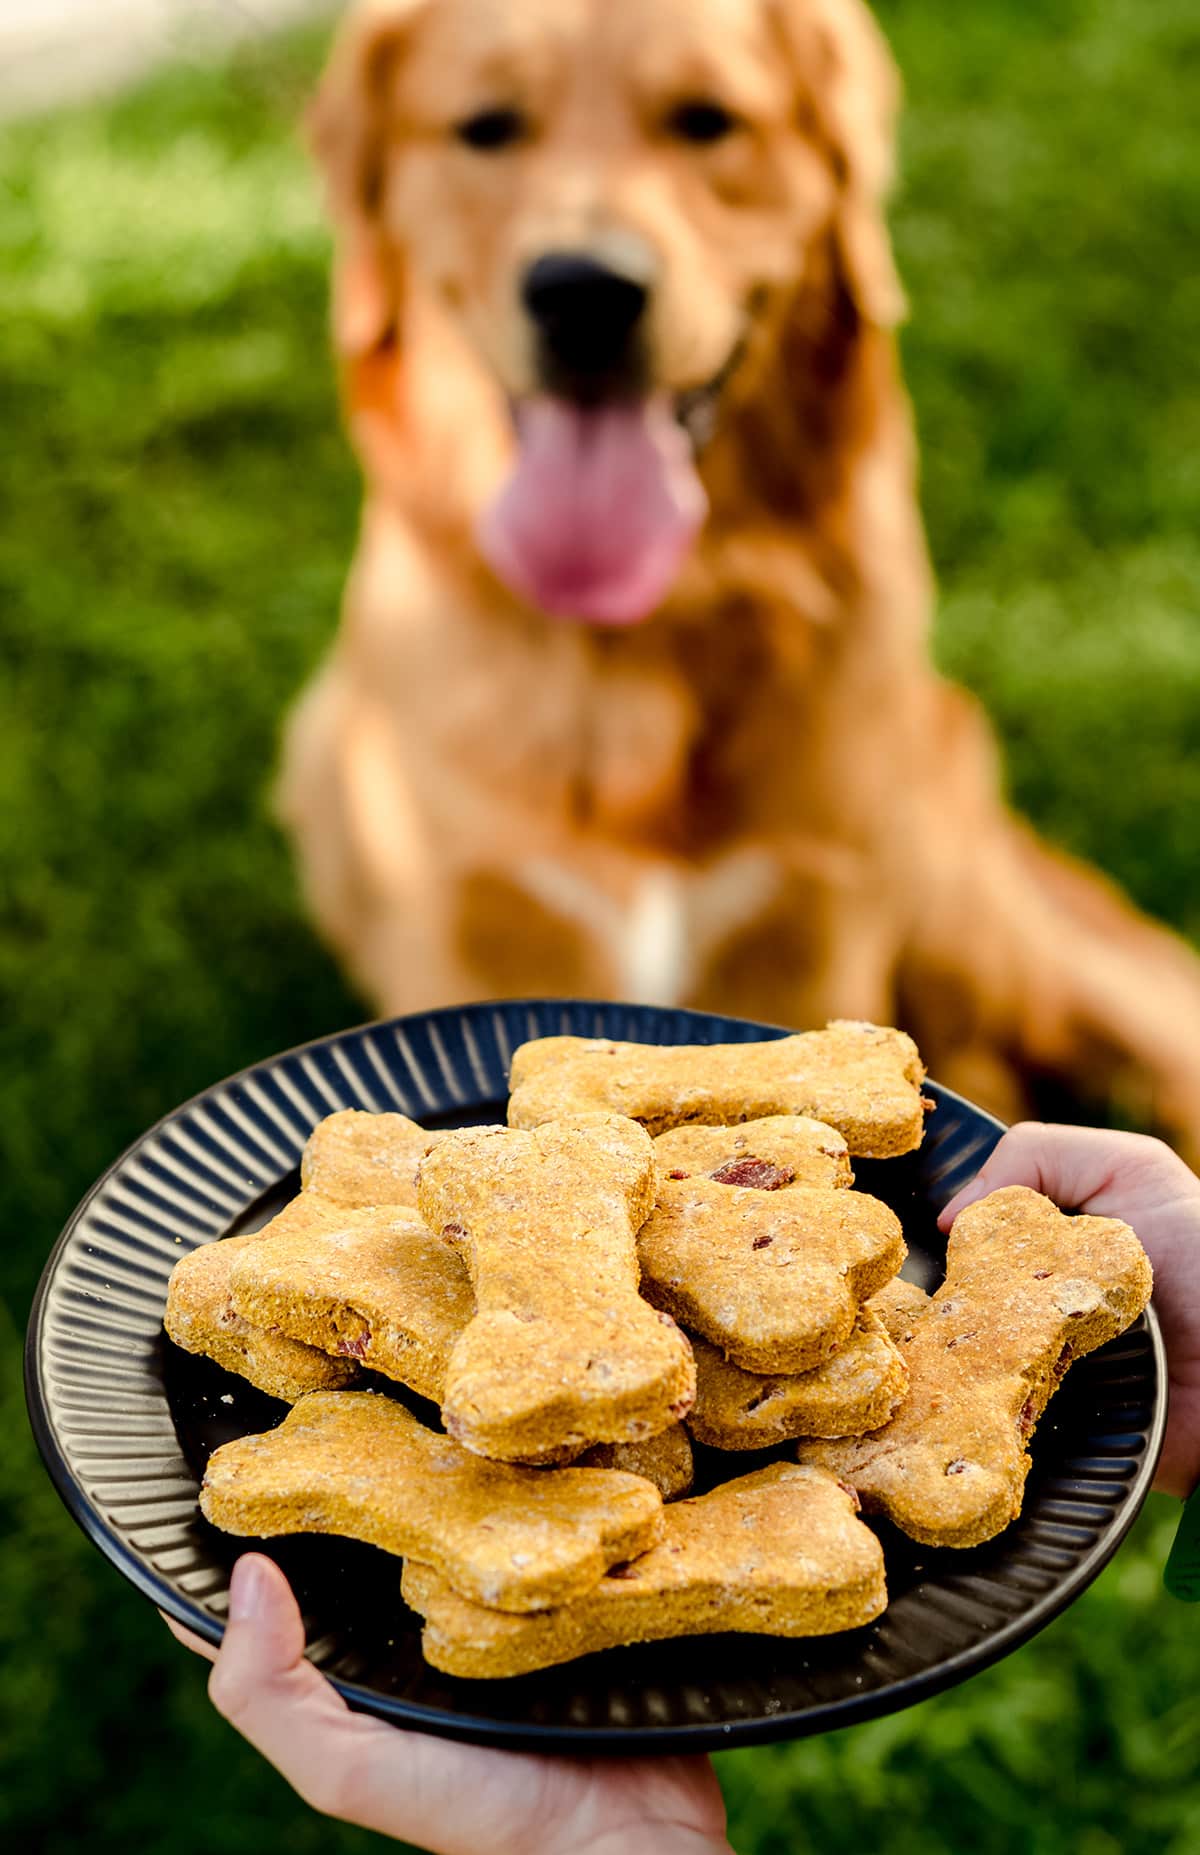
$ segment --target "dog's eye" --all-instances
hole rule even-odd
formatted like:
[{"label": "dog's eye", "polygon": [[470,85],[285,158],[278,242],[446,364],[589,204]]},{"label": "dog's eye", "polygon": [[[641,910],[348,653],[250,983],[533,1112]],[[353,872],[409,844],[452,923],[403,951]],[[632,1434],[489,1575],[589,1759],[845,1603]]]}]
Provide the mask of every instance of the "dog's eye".
[{"label": "dog's eye", "polygon": [[479,112],[456,125],[454,131],[459,140],[477,150],[490,151],[509,146],[523,138],[529,125],[518,110],[510,107],[498,107]]},{"label": "dog's eye", "polygon": [[701,99],[690,99],[680,103],[667,115],[666,126],[668,132],[681,139],[696,143],[712,143],[730,134],[740,125],[733,113],[718,103]]}]

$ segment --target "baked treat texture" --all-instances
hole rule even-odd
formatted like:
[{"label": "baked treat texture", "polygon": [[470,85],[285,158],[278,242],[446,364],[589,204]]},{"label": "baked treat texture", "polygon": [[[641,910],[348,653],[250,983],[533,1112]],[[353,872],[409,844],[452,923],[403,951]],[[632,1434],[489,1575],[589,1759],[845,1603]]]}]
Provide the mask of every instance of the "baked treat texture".
[{"label": "baked treat texture", "polygon": [[823,1029],[766,1042],[707,1046],[658,1046],[564,1037],[538,1039],[519,1047],[513,1057],[509,1122],[523,1128],[590,1110],[605,1109],[634,1118],[653,1134],[691,1123],[725,1125],[777,1115],[812,1117],[837,1129],[853,1155],[885,1158],[909,1151],[920,1145],[925,1111],[920,1090],[925,1071],[913,1040],[901,1031],[859,1022],[837,1021]]},{"label": "baked treat texture", "polygon": [[799,1459],[827,1469],[857,1489],[866,1510],[882,1512],[912,1538],[931,1545],[969,1547],[996,1535],[1018,1515],[1030,1460],[1025,1447],[1047,1403],[1072,1362],[1117,1336],[1144,1310],[1152,1288],[1151,1264],[1131,1228],[1115,1219],[1065,1215],[1039,1193],[1017,1186],[1001,1189],[965,1209],[955,1222],[948,1244],[946,1280],[900,1342],[911,1381],[908,1394],[893,1420],[863,1438],[799,1444]]},{"label": "baked treat texture", "polygon": [[374,1113],[350,1109],[333,1113],[315,1125],[301,1157],[301,1179],[303,1188],[342,1205],[360,1207],[393,1204],[416,1208],[416,1168],[423,1155],[440,1136],[396,1112]]},{"label": "baked treat texture", "polygon": [[[257,1230],[207,1243],[180,1259],[171,1272],[163,1321],[168,1336],[185,1351],[209,1357],[222,1367],[242,1377],[268,1395],[290,1403],[312,1391],[346,1388],[359,1381],[361,1374],[354,1358],[330,1358],[327,1353],[247,1320],[236,1311],[231,1294],[231,1277],[236,1262],[262,1241],[266,1231]],[[321,1222],[324,1207],[309,1199],[295,1215],[296,1222]]]},{"label": "baked treat texture", "polygon": [[928,1306],[930,1297],[924,1288],[897,1275],[873,1295],[868,1304],[872,1312],[878,1316],[890,1337],[899,1348],[909,1343],[918,1320]]},{"label": "baked treat texture", "polygon": [[692,1335],[697,1371],[697,1397],[687,1422],[696,1441],[724,1450],[758,1449],[802,1437],[836,1437],[859,1435],[886,1422],[898,1409],[908,1386],[908,1374],[901,1355],[869,1301],[861,1310],[849,1338],[822,1366],[801,1375],[759,1375],[742,1370],[707,1341]]},{"label": "baked treat texture", "polygon": [[428,1430],[397,1401],[372,1392],[317,1393],[298,1402],[278,1429],[238,1439],[213,1452],[200,1490],[200,1506],[208,1521],[230,1533],[260,1538],[300,1532],[335,1533],[435,1565],[454,1589],[477,1602],[519,1612],[565,1603],[593,1586],[609,1565],[646,1550],[660,1534],[662,1505],[657,1489],[641,1478],[609,1470],[516,1468],[481,1460],[446,1436]]},{"label": "baked treat texture", "polygon": [[883,1202],[852,1190],[790,1185],[780,1190],[722,1184],[701,1175],[677,1179],[661,1178],[657,1205],[638,1235],[643,1294],[748,1372],[797,1375],[817,1369],[851,1338],[862,1303],[897,1273],[907,1253],[899,1221]]},{"label": "baked treat texture", "polygon": [[641,1442],[681,1418],[691,1406],[696,1378],[690,1346],[671,1318],[641,1298],[635,1233],[653,1205],[656,1175],[652,1144],[640,1126],[619,1116],[601,1112],[525,1130],[471,1128],[447,1135],[420,1164],[419,1207],[429,1226],[463,1253],[474,1289],[477,1308],[454,1347],[448,1364],[442,1410],[445,1428],[473,1451],[505,1461],[554,1461],[598,1442]]},{"label": "baked treat texture", "polygon": [[474,1310],[474,1294],[459,1255],[427,1228],[415,1211],[396,1204],[353,1209],[304,1191],[261,1234],[261,1240],[234,1257],[229,1287],[236,1312],[259,1328],[272,1327],[305,1346],[367,1366],[437,1402],[442,1396],[449,1355]]},{"label": "baked treat texture", "polygon": [[660,1543],[639,1558],[610,1570],[583,1599],[533,1617],[514,1618],[464,1599],[429,1565],[407,1560],[401,1588],[406,1601],[424,1617],[423,1650],[429,1663],[453,1675],[486,1678],[515,1676],[614,1646],[723,1631],[740,1631],[787,1636],[813,1636],[859,1627],[881,1614],[886,1602],[883,1555],[877,1539],[858,1518],[854,1496],[819,1471],[778,1463],[665,1509]]},{"label": "baked treat texture", "polygon": [[848,1149],[842,1135],[823,1122],[807,1117],[776,1114],[729,1126],[711,1125],[680,1126],[655,1137],[655,1154],[661,1176],[671,1181],[699,1174],[720,1183],[765,1190],[778,1190],[795,1185],[832,1189],[846,1188],[854,1184]]},{"label": "baked treat texture", "polygon": [[643,1440],[629,1443],[604,1443],[595,1445],[576,1459],[577,1466],[616,1469],[642,1476],[658,1488],[664,1502],[678,1499],[690,1492],[694,1476],[693,1454],[687,1429],[681,1421]]}]

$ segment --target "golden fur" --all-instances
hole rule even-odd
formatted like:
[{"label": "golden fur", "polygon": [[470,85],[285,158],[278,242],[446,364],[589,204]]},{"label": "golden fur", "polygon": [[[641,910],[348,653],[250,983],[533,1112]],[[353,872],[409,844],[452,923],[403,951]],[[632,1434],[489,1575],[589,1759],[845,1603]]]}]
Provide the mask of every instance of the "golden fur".
[{"label": "golden fur", "polygon": [[[857,0],[447,0],[378,0],[353,10],[332,56],[313,122],[338,234],[333,316],[349,423],[367,484],[361,537],[335,647],[289,723],[281,795],[316,921],[368,994],[387,1013],[490,996],[553,993],[670,999],[802,1027],[840,1015],[903,1023],[918,1037],[933,1074],[1004,1111],[1016,1108],[1030,1073],[1121,1099],[1181,1138],[1200,1125],[1200,965],[1180,942],[1140,917],[1101,879],[1043,846],[1003,806],[991,733],[973,701],[935,675],[928,655],[930,576],[915,495],[913,434],[890,331],[902,307],[883,218],[897,86],[887,52]],[[605,630],[545,617],[508,592],[479,556],[474,523],[507,471],[514,443],[506,399],[532,389],[532,348],[515,281],[523,264],[556,243],[607,251],[630,235],[657,256],[651,330],[655,382],[676,393],[707,379],[742,344],[697,465],[710,502],[707,522],[666,602],[645,625]],[[516,95],[540,126],[527,145],[489,158],[453,141],[456,120]],[[679,94],[719,96],[745,126],[709,149],[671,144],[657,125]]]}]

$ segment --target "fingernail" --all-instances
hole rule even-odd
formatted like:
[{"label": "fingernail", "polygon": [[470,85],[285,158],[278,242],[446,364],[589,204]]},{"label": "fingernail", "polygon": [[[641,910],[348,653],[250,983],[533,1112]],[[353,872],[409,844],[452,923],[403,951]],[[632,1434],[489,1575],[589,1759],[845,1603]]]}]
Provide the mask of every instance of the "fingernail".
[{"label": "fingernail", "polygon": [[266,1589],[263,1568],[253,1556],[244,1556],[236,1562],[231,1579],[229,1612],[230,1620],[237,1622],[249,1620],[261,1614],[263,1609]]}]

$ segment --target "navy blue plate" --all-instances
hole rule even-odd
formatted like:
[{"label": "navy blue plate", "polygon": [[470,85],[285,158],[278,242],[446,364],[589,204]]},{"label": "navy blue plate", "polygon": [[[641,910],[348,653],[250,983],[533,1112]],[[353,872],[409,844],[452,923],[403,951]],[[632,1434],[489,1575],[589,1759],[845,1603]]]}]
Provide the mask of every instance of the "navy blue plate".
[{"label": "navy blue plate", "polygon": [[[25,1379],[32,1425],[47,1468],[70,1513],[113,1564],[159,1607],[213,1644],[221,1638],[236,1542],[210,1528],[196,1509],[197,1482],[212,1448],[280,1421],[286,1408],[164,1339],[161,1322],[169,1271],[187,1249],[263,1223],[298,1188],[298,1155],[314,1122],[338,1108],[398,1109],[432,1127],[503,1120],[511,1051],[526,1038],[562,1033],[659,1043],[741,1041],[784,1034],[776,1029],[704,1014],[621,1005],[539,1000],[447,1010],[352,1030],[264,1062],[198,1096],[143,1136],[94,1187],[69,1222],[44,1271],[28,1326]],[[1165,1370],[1156,1321],[1148,1314],[1119,1339],[1074,1367],[1037,1431],[1023,1514],[1001,1537],[968,1552],[920,1549],[881,1523],[891,1601],[882,1619],[858,1631],[811,1641],[728,1635],[612,1651],[543,1674],[496,1682],[457,1681],[425,1666],[417,1620],[401,1602],[396,1559],[358,1543],[309,1536],[272,1544],[304,1608],[310,1655],[355,1706],[408,1726],[472,1741],[566,1753],[691,1751],[803,1735],[889,1712],[962,1680],[1022,1643],[1053,1618],[1100,1572],[1128,1530],[1150,1486],[1165,1426]],[[918,1154],[856,1166],[859,1185],[890,1203],[902,1219],[910,1252],[904,1273],[933,1288],[945,1268],[936,1212],[976,1171],[1001,1134],[1001,1124],[947,1090],[928,1084],[937,1106]],[[700,1486],[748,1469],[760,1458],[699,1453]]]}]

